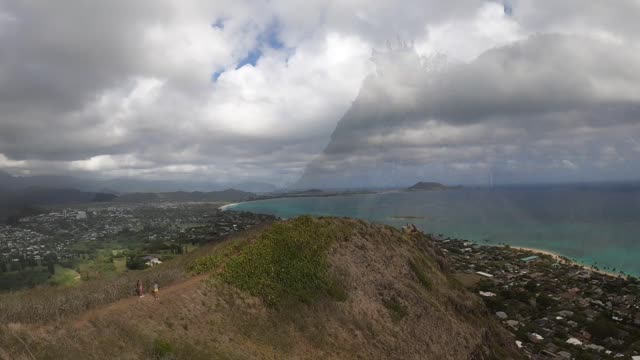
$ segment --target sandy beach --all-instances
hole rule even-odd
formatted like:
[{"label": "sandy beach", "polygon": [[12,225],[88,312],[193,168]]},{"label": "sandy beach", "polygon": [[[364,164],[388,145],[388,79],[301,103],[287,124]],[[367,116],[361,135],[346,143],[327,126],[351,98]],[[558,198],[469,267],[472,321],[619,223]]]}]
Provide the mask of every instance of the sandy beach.
[{"label": "sandy beach", "polygon": [[550,251],[528,247],[510,246],[513,249],[531,252],[534,253],[551,256],[551,257],[560,262],[565,262],[582,267],[583,269],[601,274],[610,276],[615,277],[625,276],[618,273],[609,272],[604,270],[592,268],[590,265],[583,264],[569,259],[558,254]]},{"label": "sandy beach", "polygon": [[222,206],[221,206],[217,209],[224,211],[231,207],[233,207],[239,204],[240,203],[229,203],[231,204],[226,204]]}]

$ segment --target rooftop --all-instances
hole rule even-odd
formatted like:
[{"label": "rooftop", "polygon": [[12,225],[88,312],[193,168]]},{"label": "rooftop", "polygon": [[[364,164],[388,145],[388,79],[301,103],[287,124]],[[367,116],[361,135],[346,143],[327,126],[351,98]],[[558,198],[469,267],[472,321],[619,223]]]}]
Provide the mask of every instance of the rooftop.
[{"label": "rooftop", "polygon": [[524,257],[526,258],[521,258],[520,261],[525,262],[529,262],[535,260],[539,258],[539,256],[535,255],[531,255],[533,256]]}]

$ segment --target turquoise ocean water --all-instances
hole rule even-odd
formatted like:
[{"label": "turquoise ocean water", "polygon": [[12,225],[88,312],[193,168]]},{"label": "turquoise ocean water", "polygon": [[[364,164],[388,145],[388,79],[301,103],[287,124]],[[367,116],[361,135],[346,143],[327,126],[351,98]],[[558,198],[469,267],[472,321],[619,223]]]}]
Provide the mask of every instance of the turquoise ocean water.
[{"label": "turquoise ocean water", "polygon": [[574,188],[569,186],[547,187],[486,189],[470,189],[429,192],[393,192],[378,194],[330,197],[284,198],[241,203],[228,209],[270,214],[283,218],[288,218],[306,214],[321,216],[353,217],[396,226],[412,223],[427,232],[471,240],[483,244],[507,244],[549,250],[587,264],[595,264],[600,267],[640,276],[640,187],[594,187]]}]

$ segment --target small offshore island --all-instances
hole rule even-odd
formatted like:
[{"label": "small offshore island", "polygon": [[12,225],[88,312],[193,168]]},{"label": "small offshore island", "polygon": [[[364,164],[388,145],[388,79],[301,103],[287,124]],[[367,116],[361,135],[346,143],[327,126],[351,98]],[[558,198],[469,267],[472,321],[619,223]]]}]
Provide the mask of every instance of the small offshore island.
[{"label": "small offshore island", "polygon": [[436,191],[443,190],[462,189],[462,186],[447,186],[437,182],[423,182],[421,181],[410,187],[405,190],[408,191]]},{"label": "small offshore island", "polygon": [[405,188],[397,188],[376,190],[368,189],[345,189],[323,190],[314,188],[303,190],[276,192],[257,195],[247,199],[247,201],[265,200],[283,198],[323,197],[349,196],[356,195],[377,194],[389,192],[431,191],[438,191],[463,189],[463,186],[449,186],[436,182],[429,182],[421,181],[409,187]]}]

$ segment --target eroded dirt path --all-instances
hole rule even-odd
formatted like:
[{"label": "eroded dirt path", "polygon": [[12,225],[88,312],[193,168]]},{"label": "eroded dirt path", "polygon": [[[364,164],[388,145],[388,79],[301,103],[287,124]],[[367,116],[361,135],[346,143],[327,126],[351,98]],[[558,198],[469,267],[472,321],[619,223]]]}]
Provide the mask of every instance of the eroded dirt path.
[{"label": "eroded dirt path", "polygon": [[156,301],[150,292],[145,291],[145,296],[141,298],[137,296],[130,297],[93,309],[87,311],[83,313],[73,322],[75,327],[81,327],[98,318],[111,313],[125,313],[129,308],[138,306],[144,304],[150,307],[161,307],[164,299],[166,300],[178,297],[183,293],[196,287],[207,277],[207,274],[202,274],[168,286],[164,288],[160,288],[159,295],[159,300]]}]

